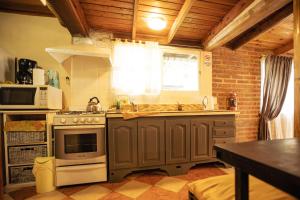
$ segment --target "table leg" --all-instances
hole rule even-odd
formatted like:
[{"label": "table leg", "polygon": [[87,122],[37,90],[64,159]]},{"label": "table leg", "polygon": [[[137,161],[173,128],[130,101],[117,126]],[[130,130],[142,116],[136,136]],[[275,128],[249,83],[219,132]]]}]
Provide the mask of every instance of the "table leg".
[{"label": "table leg", "polygon": [[248,200],[249,198],[249,189],[248,191],[249,185],[249,178],[248,174],[244,172],[239,168],[235,168],[235,199],[238,200]]}]

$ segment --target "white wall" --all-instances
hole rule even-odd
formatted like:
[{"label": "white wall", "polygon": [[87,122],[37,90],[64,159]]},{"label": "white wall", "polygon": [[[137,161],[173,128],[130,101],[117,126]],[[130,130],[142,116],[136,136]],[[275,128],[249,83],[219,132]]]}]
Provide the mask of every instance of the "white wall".
[{"label": "white wall", "polygon": [[[64,101],[65,109],[84,109],[90,97],[94,96],[98,96],[105,108],[112,104],[114,100],[114,95],[111,88],[111,66],[107,66],[100,58],[77,56],[71,58],[67,60],[61,65],[48,54],[44,51],[46,47],[50,47],[61,46],[71,44],[71,36],[67,30],[59,24],[58,20],[54,18],[22,15],[5,13],[0,13],[0,48],[19,58],[29,58],[38,61],[39,65],[46,69],[54,69],[58,71],[60,75],[60,83],[64,93]],[[212,80],[211,63],[204,65],[204,59],[208,54],[202,52],[200,68],[200,88],[199,92],[162,92],[160,96],[153,98],[142,96],[135,98],[136,103],[176,103],[177,101],[181,103],[201,103],[201,96],[212,96]],[[187,49],[168,48],[177,52],[185,52]],[[70,82],[66,81],[66,77],[70,77]],[[199,53],[201,51],[195,50]],[[209,52],[208,55],[212,56]]]},{"label": "white wall", "polygon": [[[97,96],[100,100],[104,108],[106,109],[114,103],[115,97],[113,90],[111,87],[112,67],[105,62],[100,58],[81,56],[73,56],[64,63],[67,73],[70,78],[70,82],[66,87],[65,93],[69,97],[67,101],[67,108],[74,110],[83,110],[87,104],[88,100],[93,96]],[[212,96],[212,76],[211,57],[211,53],[196,50],[177,48],[167,48],[173,50],[173,52],[182,53],[194,53],[200,54],[199,79],[199,91],[162,91],[159,96],[134,96],[134,102],[139,104],[143,103],[147,103],[154,104],[152,103],[165,104],[176,104],[177,102],[184,103],[201,104],[203,96]]]},{"label": "white wall", "polygon": [[59,23],[57,19],[52,17],[48,17],[32,16],[0,12],[0,48],[7,52],[11,55],[20,58],[27,58],[32,59],[37,61],[39,65],[45,69],[53,69],[59,72],[60,76],[61,87],[64,89],[65,85],[66,85],[64,77],[65,77],[65,69],[55,60],[47,53],[45,52],[45,48],[48,47],[62,46],[67,44],[71,44],[71,36],[66,28],[62,27]]}]

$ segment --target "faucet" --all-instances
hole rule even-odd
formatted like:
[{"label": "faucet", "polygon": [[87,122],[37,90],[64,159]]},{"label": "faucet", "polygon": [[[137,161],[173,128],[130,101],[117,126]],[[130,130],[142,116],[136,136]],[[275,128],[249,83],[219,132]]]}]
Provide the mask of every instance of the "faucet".
[{"label": "faucet", "polygon": [[206,96],[204,96],[202,102],[203,107],[204,105],[204,110],[208,109],[207,108],[208,102],[208,97]]},{"label": "faucet", "polygon": [[138,110],[138,106],[136,103],[135,105],[133,101],[131,101],[130,104],[131,104],[131,108],[132,112],[137,112]]},{"label": "faucet", "polygon": [[177,109],[178,111],[182,111],[183,109],[183,105],[178,102],[177,103]]}]

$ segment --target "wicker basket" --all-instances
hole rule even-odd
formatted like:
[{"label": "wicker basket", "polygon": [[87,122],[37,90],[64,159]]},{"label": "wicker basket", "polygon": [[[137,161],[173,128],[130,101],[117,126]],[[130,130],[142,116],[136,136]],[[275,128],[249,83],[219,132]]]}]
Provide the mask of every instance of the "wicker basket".
[{"label": "wicker basket", "polygon": [[33,166],[29,165],[27,166],[21,166],[13,167],[9,167],[9,174],[10,174],[9,178],[10,184],[14,184],[21,183],[31,182],[35,181],[35,178],[32,172]]},{"label": "wicker basket", "polygon": [[47,145],[37,145],[33,146],[26,146],[12,147],[8,147],[8,156],[9,164],[16,164],[29,163],[33,163],[35,158],[38,157],[42,157],[47,156]]},{"label": "wicker basket", "polygon": [[29,132],[22,131],[18,132],[7,132],[7,144],[10,145],[28,144],[37,143],[46,142],[47,140],[46,132],[42,131],[35,131]]}]

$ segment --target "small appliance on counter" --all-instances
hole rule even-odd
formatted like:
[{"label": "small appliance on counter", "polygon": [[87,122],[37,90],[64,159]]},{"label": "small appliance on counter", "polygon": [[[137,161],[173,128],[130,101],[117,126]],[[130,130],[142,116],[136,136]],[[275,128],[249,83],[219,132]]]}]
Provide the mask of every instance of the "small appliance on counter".
[{"label": "small appliance on counter", "polygon": [[33,70],[33,85],[45,85],[45,70],[39,67],[35,68]]},{"label": "small appliance on counter", "polygon": [[36,68],[37,64],[37,62],[33,60],[21,58],[21,59],[18,60],[18,71],[16,75],[16,77],[18,81],[19,84],[32,84],[33,82],[33,69]]},{"label": "small appliance on counter", "polygon": [[55,140],[56,176],[56,186],[61,186],[79,184],[96,182],[107,181],[107,167],[106,154],[105,113],[103,112],[86,112],[76,111],[74,112],[59,112],[54,118],[53,125],[53,129]]},{"label": "small appliance on counter", "polygon": [[15,110],[30,109],[62,109],[62,90],[53,87],[48,85],[32,85],[10,84],[0,84],[0,109],[11,109]]},{"label": "small appliance on counter", "polygon": [[60,88],[59,80],[59,76],[57,71],[50,69],[48,71],[47,69],[48,80],[48,84],[56,88]]}]

